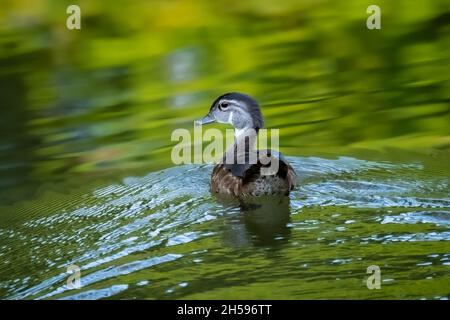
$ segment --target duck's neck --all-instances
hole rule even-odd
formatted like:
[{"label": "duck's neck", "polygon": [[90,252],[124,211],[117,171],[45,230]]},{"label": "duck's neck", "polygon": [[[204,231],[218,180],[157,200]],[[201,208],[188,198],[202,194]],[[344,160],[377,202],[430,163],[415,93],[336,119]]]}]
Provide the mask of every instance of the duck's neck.
[{"label": "duck's neck", "polygon": [[233,148],[236,149],[242,148],[242,149],[247,151],[252,150],[254,150],[256,146],[256,142],[257,134],[256,130],[252,128],[244,128],[240,129],[235,129],[234,139],[234,143]]},{"label": "duck's neck", "polygon": [[235,129],[234,140],[234,144],[226,151],[225,157],[228,163],[232,158],[235,163],[241,163],[246,155],[247,153],[247,162],[248,160],[248,154],[256,151],[257,131],[252,128],[244,128],[240,129]]}]

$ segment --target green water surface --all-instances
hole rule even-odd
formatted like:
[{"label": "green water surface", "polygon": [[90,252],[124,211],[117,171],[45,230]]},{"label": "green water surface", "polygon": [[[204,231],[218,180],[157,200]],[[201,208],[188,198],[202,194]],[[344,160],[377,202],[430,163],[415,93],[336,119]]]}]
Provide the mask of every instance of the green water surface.
[{"label": "green water surface", "polygon": [[[447,0],[377,1],[382,13],[382,30],[368,30],[366,24],[368,0],[330,1],[255,1],[77,1],[82,11],[82,30],[67,30],[65,8],[74,1],[14,1],[1,3],[0,20],[0,299],[172,299],[176,298],[237,299],[448,299],[450,292],[450,13]],[[298,173],[298,183],[288,202],[268,199],[259,210],[244,210],[235,203],[212,196],[209,191],[210,164],[173,165],[170,156],[173,145],[170,134],[179,127],[193,131],[193,120],[205,114],[216,96],[229,91],[247,92],[260,101],[267,127],[280,129],[280,148]],[[372,265],[381,267],[381,289],[368,290],[366,268]],[[70,264],[81,267],[81,289],[69,289],[66,284]]]}]

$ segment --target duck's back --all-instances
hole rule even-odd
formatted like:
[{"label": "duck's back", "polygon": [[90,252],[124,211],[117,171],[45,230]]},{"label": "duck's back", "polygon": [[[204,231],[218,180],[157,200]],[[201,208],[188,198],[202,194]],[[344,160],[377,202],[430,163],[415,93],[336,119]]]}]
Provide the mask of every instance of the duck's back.
[{"label": "duck's back", "polygon": [[273,174],[261,174],[261,169],[267,169],[271,164],[267,161],[262,161],[266,164],[261,164],[259,156],[256,164],[227,164],[223,163],[216,165],[213,171],[211,179],[211,188],[213,192],[224,194],[228,194],[236,196],[245,195],[257,196],[266,195],[275,195],[279,194],[286,195],[294,188],[296,177],[295,171],[284,158],[280,153],[270,150],[266,155],[272,159],[276,158],[278,162],[278,170]]}]

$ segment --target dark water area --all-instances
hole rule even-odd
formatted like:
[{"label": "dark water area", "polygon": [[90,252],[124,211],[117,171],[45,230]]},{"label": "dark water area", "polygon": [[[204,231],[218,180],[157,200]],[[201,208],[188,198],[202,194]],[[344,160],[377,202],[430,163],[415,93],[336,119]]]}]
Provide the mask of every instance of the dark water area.
[{"label": "dark water area", "polygon": [[[196,298],[377,299],[381,298],[448,299],[450,284],[450,102],[450,13],[447,1],[381,1],[382,30],[367,30],[366,24],[368,1],[260,1],[237,3],[228,1],[153,1],[115,2],[82,1],[82,30],[66,30],[66,1],[7,1],[0,12],[0,295],[6,299]],[[280,148],[298,172],[298,184],[289,201],[268,199],[264,209],[246,212],[235,203],[214,197],[209,191],[210,164],[175,166],[171,159],[171,133],[178,128],[193,130],[193,120],[203,115],[217,96],[230,90],[250,93],[261,103],[267,127],[280,129]],[[366,288],[366,268],[378,264],[382,275],[381,291]],[[69,290],[66,285],[68,265],[80,266],[82,289]]]}]

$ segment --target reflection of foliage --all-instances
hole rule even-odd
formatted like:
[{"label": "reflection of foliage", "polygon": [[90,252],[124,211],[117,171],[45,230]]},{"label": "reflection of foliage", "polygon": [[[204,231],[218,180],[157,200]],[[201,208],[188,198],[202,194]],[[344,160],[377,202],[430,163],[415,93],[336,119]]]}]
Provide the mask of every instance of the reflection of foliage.
[{"label": "reflection of foliage", "polygon": [[268,126],[281,128],[281,146],[289,147],[289,154],[318,153],[339,147],[339,154],[352,152],[346,147],[381,148],[388,146],[412,149],[419,147],[446,147],[449,143],[449,31],[447,1],[390,1],[381,1],[383,30],[369,31],[365,27],[367,1],[351,1],[207,1],[143,1],[125,2],[78,1],[82,11],[82,31],[65,30],[65,9],[70,1],[8,1],[0,14],[0,76],[2,82],[19,76],[26,85],[13,93],[26,99],[20,112],[28,112],[26,123],[18,134],[33,137],[24,156],[41,159],[33,165],[36,178],[49,173],[137,167],[148,164],[153,168],[170,165],[170,132],[177,127],[189,127],[193,118],[205,112],[213,98],[224,91],[237,90],[252,93],[263,103]]}]

